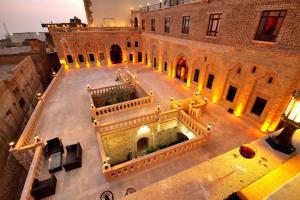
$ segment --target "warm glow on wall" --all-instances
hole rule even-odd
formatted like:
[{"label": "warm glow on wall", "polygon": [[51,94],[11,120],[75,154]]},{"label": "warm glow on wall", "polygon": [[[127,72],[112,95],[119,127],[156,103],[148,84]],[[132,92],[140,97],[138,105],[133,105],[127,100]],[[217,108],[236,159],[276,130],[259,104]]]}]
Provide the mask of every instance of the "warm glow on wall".
[{"label": "warm glow on wall", "polygon": [[87,69],[88,68],[90,68],[90,63],[88,61],[86,64]]},{"label": "warm glow on wall", "polygon": [[111,59],[108,59],[108,65],[111,66],[112,64]]},{"label": "warm glow on wall", "polygon": [[265,121],[261,127],[261,129],[259,129],[263,132],[267,132],[270,124],[270,120],[265,120]]},{"label": "warm glow on wall", "polygon": [[212,101],[213,103],[217,103],[219,95],[219,90],[217,89],[215,89],[214,93],[213,91]]},{"label": "warm glow on wall", "polygon": [[162,65],[163,64],[159,63],[158,68],[158,69],[161,73],[162,69]]},{"label": "warm glow on wall", "polygon": [[69,69],[69,66],[68,65],[64,65],[64,69],[67,70]]},{"label": "warm glow on wall", "polygon": [[148,62],[148,67],[152,66],[151,65],[151,62],[149,60]]},{"label": "warm glow on wall", "polygon": [[98,66],[99,68],[100,64],[99,60],[98,59],[96,62],[96,66]]},{"label": "warm glow on wall", "polygon": [[243,105],[240,103],[236,108],[234,112],[235,117],[236,116],[240,116],[242,112],[243,108]]}]

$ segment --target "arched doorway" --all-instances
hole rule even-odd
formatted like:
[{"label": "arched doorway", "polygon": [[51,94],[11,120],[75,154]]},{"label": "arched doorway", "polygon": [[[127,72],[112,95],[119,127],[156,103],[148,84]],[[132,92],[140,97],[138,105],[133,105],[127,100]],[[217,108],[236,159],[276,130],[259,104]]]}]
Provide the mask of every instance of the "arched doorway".
[{"label": "arched doorway", "polygon": [[141,138],[137,141],[137,150],[138,152],[142,152],[148,149],[149,143],[149,139],[145,137]]},{"label": "arched doorway", "polygon": [[122,63],[122,51],[119,45],[116,44],[112,45],[112,46],[110,50],[110,54],[111,62],[114,64],[118,63]]},{"label": "arched doorway", "polygon": [[142,62],[142,53],[140,52],[138,52],[138,62]]},{"label": "arched doorway", "polygon": [[177,78],[184,81],[185,82],[187,82],[188,72],[188,68],[186,63],[186,59],[184,56],[180,58],[177,63],[176,72],[176,78]]}]

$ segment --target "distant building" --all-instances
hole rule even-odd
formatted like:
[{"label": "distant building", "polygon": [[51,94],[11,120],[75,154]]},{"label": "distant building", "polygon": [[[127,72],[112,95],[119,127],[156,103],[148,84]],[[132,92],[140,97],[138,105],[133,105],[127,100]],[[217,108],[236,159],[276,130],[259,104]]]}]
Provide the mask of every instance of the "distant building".
[{"label": "distant building", "polygon": [[13,44],[22,44],[27,39],[37,39],[43,42],[46,42],[46,37],[45,32],[26,32],[22,33],[12,33],[6,37],[9,38]]},{"label": "distant building", "polygon": [[77,17],[75,15],[73,19],[72,17],[69,21],[69,23],[64,23],[66,22],[60,23],[52,23],[54,22],[48,23],[42,23],[42,26],[43,28],[58,27],[58,28],[61,27],[65,28],[70,27],[84,27],[88,26],[86,24],[81,22],[81,21],[82,20]]},{"label": "distant building", "polygon": [[84,0],[84,4],[88,23],[89,26],[101,27],[104,26],[108,27],[117,26],[126,26],[130,25],[130,10],[133,9],[138,9],[140,5],[142,7],[143,7],[147,5],[147,3],[151,3],[150,4],[159,2],[159,0],[116,0],[112,3],[111,1],[103,0]]}]

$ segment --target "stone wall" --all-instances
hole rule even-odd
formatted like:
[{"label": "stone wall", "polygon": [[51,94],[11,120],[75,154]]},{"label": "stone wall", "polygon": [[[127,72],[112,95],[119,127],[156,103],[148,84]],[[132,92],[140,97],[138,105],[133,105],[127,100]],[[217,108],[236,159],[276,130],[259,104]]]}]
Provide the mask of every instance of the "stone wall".
[{"label": "stone wall", "polygon": [[[113,44],[119,45],[122,51],[122,57],[123,63],[130,63],[129,54],[133,54],[133,60],[131,63],[136,63],[138,60],[138,52],[142,52],[142,47],[141,36],[139,32],[134,30],[126,29],[119,31],[104,31],[91,28],[87,28],[85,29],[77,29],[80,31],[64,32],[57,32],[57,30],[50,30],[53,39],[59,56],[60,60],[65,62],[72,65],[72,63],[67,62],[67,55],[72,56],[73,62],[73,65],[77,65],[77,67],[88,67],[91,65],[111,65],[110,52],[111,48]],[[91,62],[89,58],[89,54],[93,54],[96,61]],[[78,55],[83,55],[84,58],[84,62],[79,62]],[[100,53],[104,53],[104,61],[100,57]],[[127,48],[127,42],[130,42],[131,46]],[[138,47],[135,47],[135,42],[138,41]]]},{"label": "stone wall", "polygon": [[[144,51],[143,55],[148,58],[147,66],[154,67],[155,60],[157,64],[156,70],[163,71],[164,65],[167,64],[166,74],[171,77],[176,77],[176,70],[179,59],[184,57],[188,70],[188,76],[186,85],[196,91],[200,91],[203,95],[209,97],[213,103],[219,103],[235,115],[252,122],[263,131],[273,131],[276,127],[280,120],[280,116],[290,99],[292,91],[299,89],[300,60],[299,50],[300,46],[300,41],[294,37],[300,33],[299,23],[300,19],[298,12],[300,8],[299,1],[292,0],[286,1],[237,1],[233,0],[225,1],[220,0],[182,5],[160,10],[141,13],[141,17],[146,23],[146,29],[142,33]],[[254,38],[260,19],[263,10],[287,10],[282,26],[275,42],[267,42],[255,41]],[[222,13],[219,30],[216,37],[206,36],[209,16],[214,13]],[[252,114],[251,110],[257,97],[264,98],[267,102],[261,115]],[[181,34],[182,16],[191,16],[189,34]],[[230,86],[236,87],[237,91],[233,102],[225,100]],[[164,17],[171,17],[170,33],[164,33]],[[152,17],[156,19],[156,30],[151,32],[150,25]],[[209,75],[214,75],[212,88],[207,87]],[[197,68],[200,72],[198,82],[193,79]]]}]

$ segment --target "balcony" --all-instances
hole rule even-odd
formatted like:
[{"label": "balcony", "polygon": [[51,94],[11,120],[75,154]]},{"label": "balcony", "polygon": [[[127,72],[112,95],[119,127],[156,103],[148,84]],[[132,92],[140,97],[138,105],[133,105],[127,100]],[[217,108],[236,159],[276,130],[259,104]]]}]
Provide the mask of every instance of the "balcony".
[{"label": "balcony", "polygon": [[141,11],[146,12],[153,11],[168,8],[172,8],[170,7],[181,5],[197,2],[208,2],[208,0],[166,0],[164,1],[156,4],[150,5],[149,4],[141,9],[143,10]]}]

